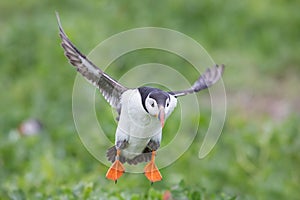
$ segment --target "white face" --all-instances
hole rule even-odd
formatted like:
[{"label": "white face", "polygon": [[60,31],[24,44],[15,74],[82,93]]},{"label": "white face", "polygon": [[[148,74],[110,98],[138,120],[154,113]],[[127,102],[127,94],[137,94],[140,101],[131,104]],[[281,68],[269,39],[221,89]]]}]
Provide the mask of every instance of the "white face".
[{"label": "white face", "polygon": [[[146,107],[150,115],[157,117],[160,111],[159,106],[156,101],[156,100],[148,96],[146,99],[145,103],[145,107]],[[170,99],[168,98],[165,103],[164,107],[165,113],[166,118],[170,115],[176,106],[177,104],[177,99],[175,97],[171,96],[170,95]]]}]

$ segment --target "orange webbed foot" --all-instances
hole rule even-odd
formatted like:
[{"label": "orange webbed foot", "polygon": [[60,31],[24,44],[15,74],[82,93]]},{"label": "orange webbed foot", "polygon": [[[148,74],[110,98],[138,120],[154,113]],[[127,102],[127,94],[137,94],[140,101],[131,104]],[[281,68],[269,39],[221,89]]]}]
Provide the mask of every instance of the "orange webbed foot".
[{"label": "orange webbed foot", "polygon": [[162,180],[162,177],[157,167],[154,162],[150,161],[145,167],[144,171],[145,175],[148,179],[151,183],[156,182]]},{"label": "orange webbed foot", "polygon": [[122,176],[125,171],[125,169],[123,165],[119,160],[118,157],[120,153],[118,150],[117,154],[117,158],[113,164],[112,165],[107,172],[106,177],[108,179],[115,181],[115,183],[116,183],[118,179]]},{"label": "orange webbed foot", "polygon": [[162,179],[162,177],[155,163],[154,164],[155,151],[152,152],[152,157],[150,162],[145,166],[144,171],[145,176],[146,176],[151,183],[159,181],[163,180]]}]

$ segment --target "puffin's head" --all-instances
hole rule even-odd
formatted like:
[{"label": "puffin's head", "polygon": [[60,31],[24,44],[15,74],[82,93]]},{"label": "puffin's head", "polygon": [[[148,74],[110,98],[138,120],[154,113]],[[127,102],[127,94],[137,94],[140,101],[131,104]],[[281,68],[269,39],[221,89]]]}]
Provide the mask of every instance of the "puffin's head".
[{"label": "puffin's head", "polygon": [[[166,117],[171,113],[176,105],[176,103],[174,107],[173,105],[172,101],[171,103],[171,98],[175,98],[174,97],[167,93],[163,91],[154,91],[149,93],[145,100],[145,106],[149,114],[159,119],[162,127],[163,128],[165,121]],[[173,107],[172,109],[169,108]]]}]

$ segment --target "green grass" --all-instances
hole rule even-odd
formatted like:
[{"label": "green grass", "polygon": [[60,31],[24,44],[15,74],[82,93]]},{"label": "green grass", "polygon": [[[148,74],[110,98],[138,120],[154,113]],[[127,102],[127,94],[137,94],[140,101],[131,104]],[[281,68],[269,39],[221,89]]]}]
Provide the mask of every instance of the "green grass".
[{"label": "green grass", "polygon": [[[299,90],[300,16],[298,9],[300,5],[298,1],[284,1],[262,2],[257,0],[251,1],[212,1],[204,2],[192,1],[164,2],[144,1],[124,1],[120,2],[102,1],[24,1],[14,0],[0,2],[0,92],[0,199],[160,199],[169,191],[174,199],[297,199],[300,195],[300,161]],[[204,160],[199,160],[197,156],[201,142],[210,120],[210,109],[205,107],[209,97],[207,92],[198,95],[202,103],[199,133],[188,151],[173,164],[161,170],[164,180],[151,186],[143,174],[125,174],[119,181],[117,185],[105,179],[106,167],[91,156],[82,144],[76,132],[72,114],[72,89],[76,72],[67,62],[60,47],[55,12],[59,12],[66,32],[83,53],[87,53],[99,43],[114,34],[133,28],[147,26],[158,26],[177,30],[190,36],[203,45],[217,63],[223,63],[227,66],[224,76],[228,99],[228,106],[226,122],[221,137],[212,152]],[[153,50],[143,50],[124,55],[111,65],[108,72],[115,77],[119,77],[133,66],[154,61],[178,68],[182,67],[190,69],[189,63],[171,54]],[[14,137],[17,126],[25,119],[32,117],[40,119],[45,127],[40,135],[29,137]],[[167,123],[164,141],[171,141],[173,128],[177,126],[177,121],[171,117]],[[116,123],[107,123],[106,129],[111,131],[109,137],[113,138]],[[197,77],[192,71],[186,70],[186,76],[192,81]],[[99,119],[112,114],[108,108],[106,113],[97,113]]]}]

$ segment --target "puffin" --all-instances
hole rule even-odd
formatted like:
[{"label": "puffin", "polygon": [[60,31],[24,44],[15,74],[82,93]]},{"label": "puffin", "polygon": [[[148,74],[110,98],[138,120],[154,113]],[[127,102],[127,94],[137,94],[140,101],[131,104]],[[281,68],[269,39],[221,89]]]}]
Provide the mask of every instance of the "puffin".
[{"label": "puffin", "polygon": [[125,171],[124,162],[133,165],[144,162],[148,162],[144,168],[144,174],[148,180],[152,183],[162,180],[162,176],[158,168],[155,163],[155,159],[156,153],[160,146],[162,138],[162,130],[166,120],[174,110],[177,104],[177,98],[186,95],[196,93],[213,85],[221,78],[224,70],[224,65],[215,65],[207,69],[194,83],[190,88],[184,90],[174,91],[164,91],[158,88],[148,87],[144,86],[136,88],[129,88],[124,86],[103,71],[98,67],[82,53],[74,45],[67,36],[62,27],[58,13],[56,13],[59,31],[59,35],[61,39],[61,45],[68,60],[84,78],[98,89],[108,103],[117,111],[118,115],[117,119],[118,123],[115,135],[115,142],[113,146],[107,150],[106,156],[112,163],[106,174],[106,178],[115,182],[122,176]]}]

